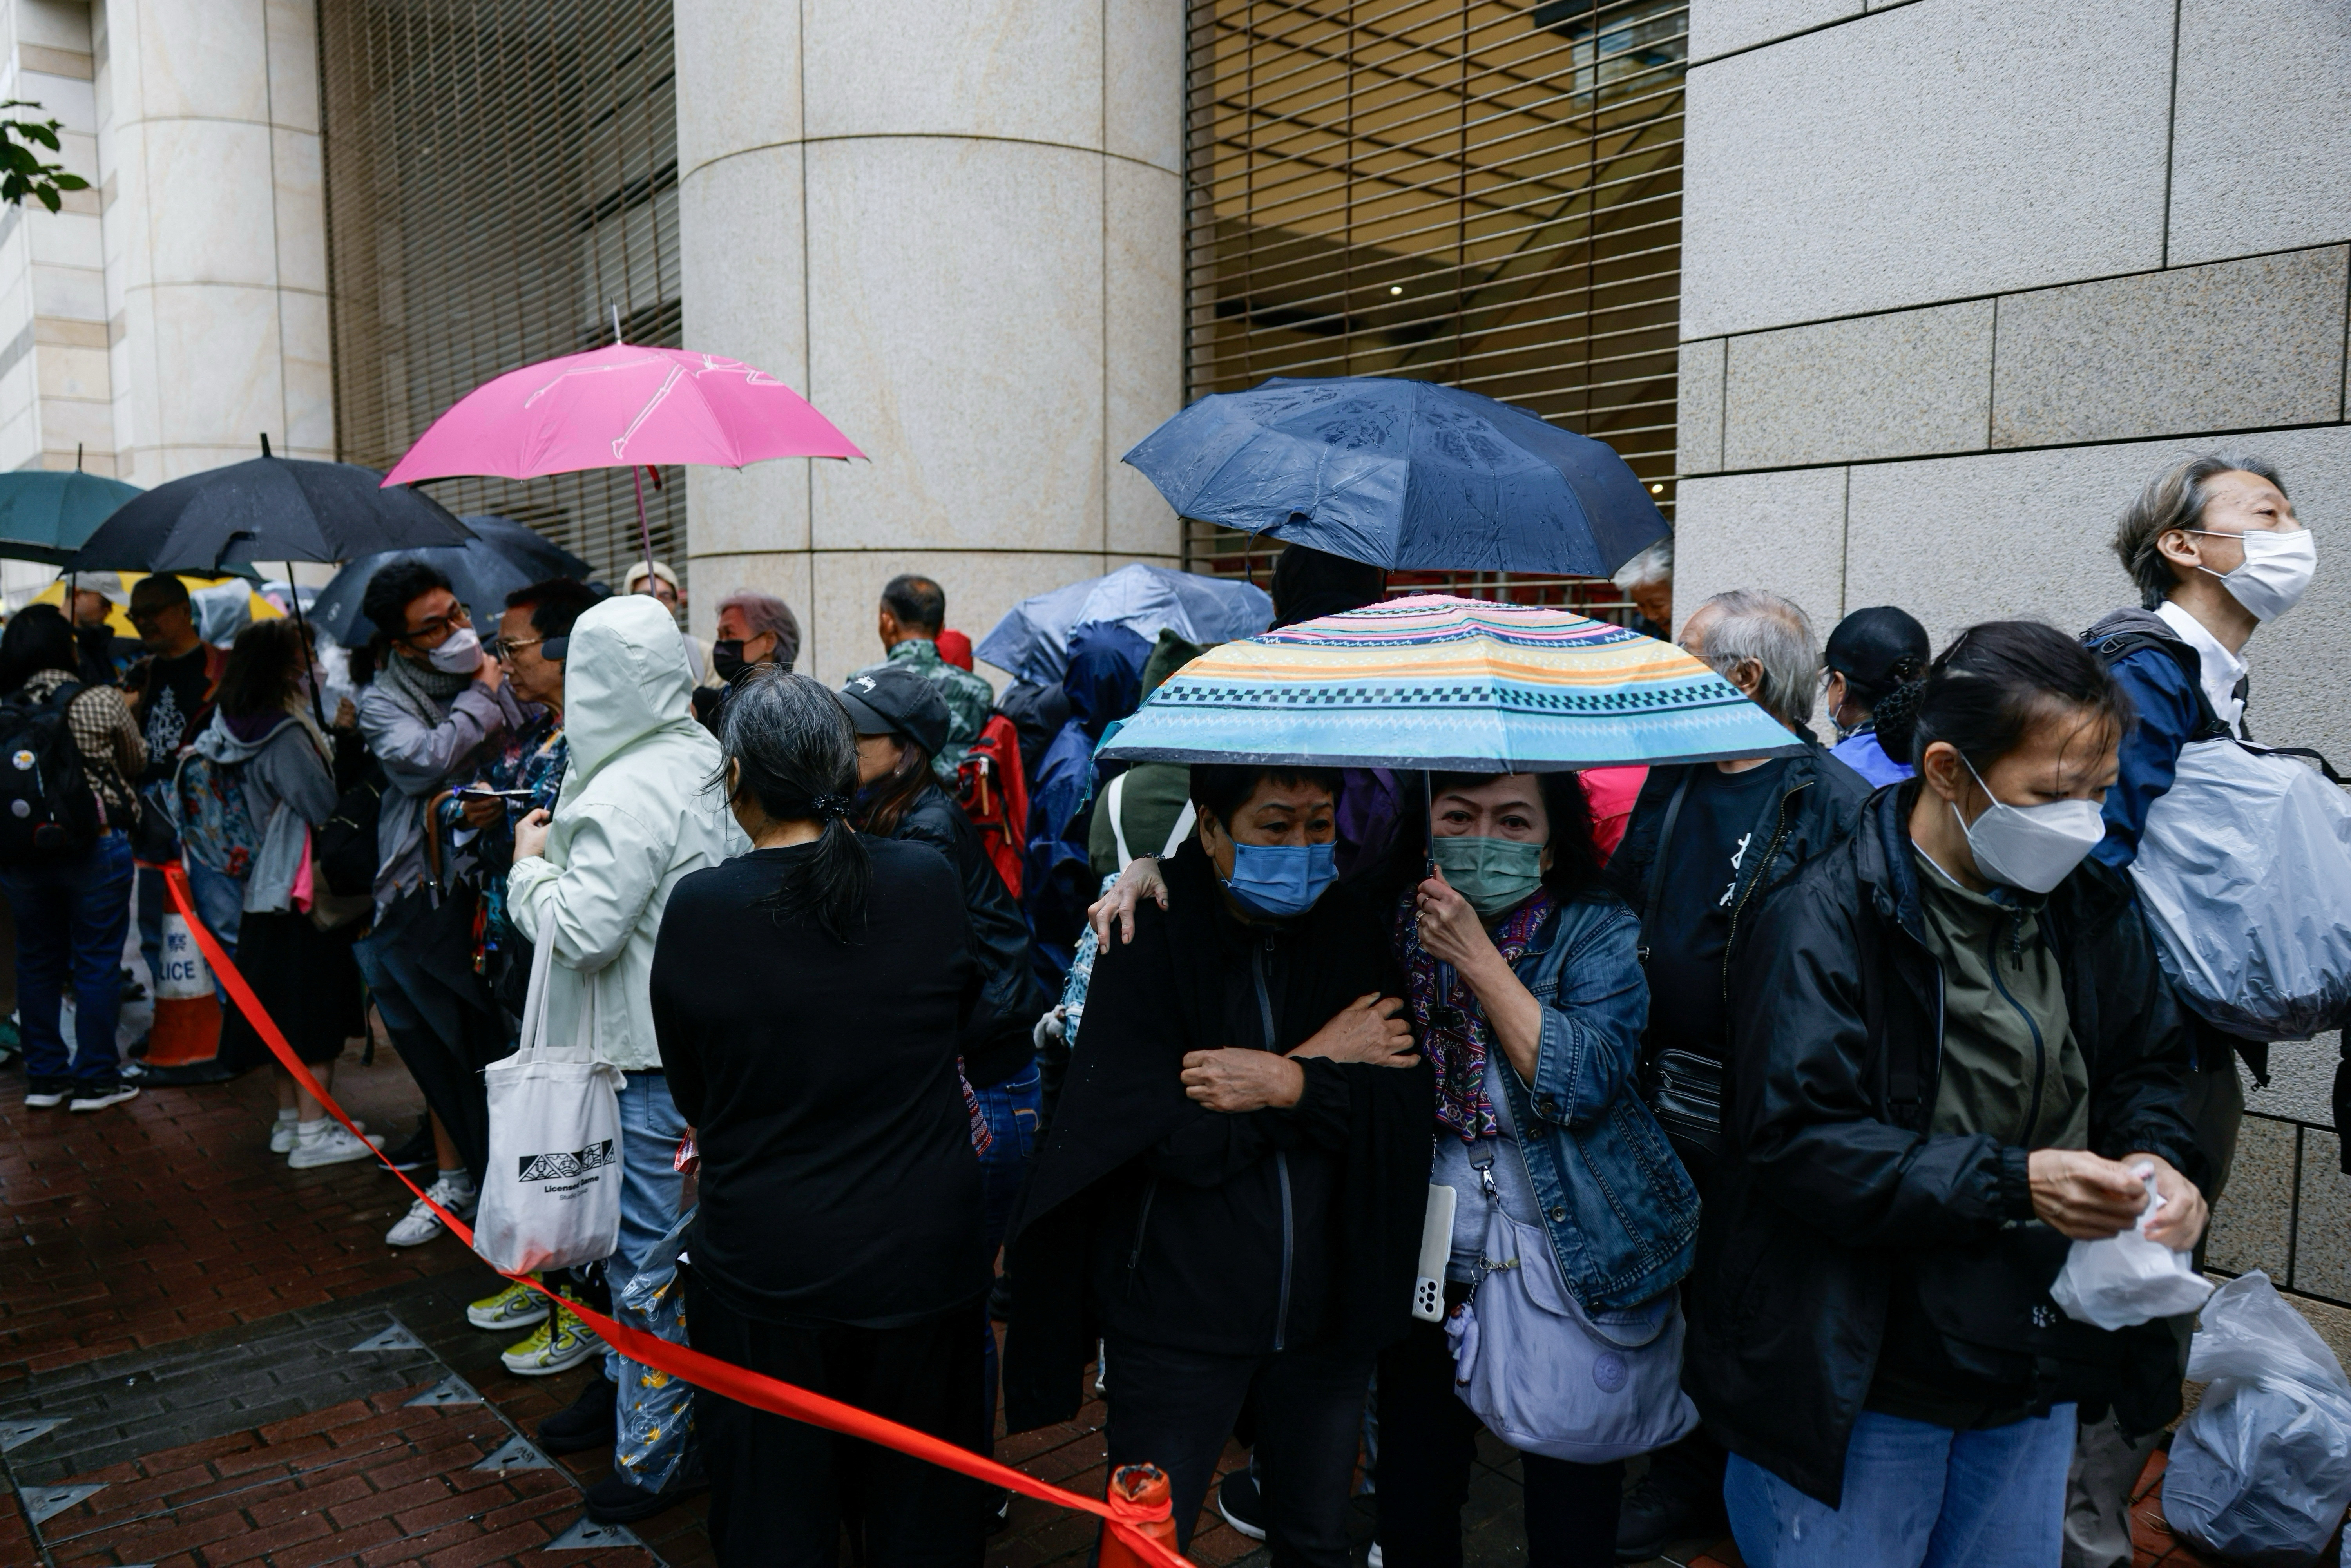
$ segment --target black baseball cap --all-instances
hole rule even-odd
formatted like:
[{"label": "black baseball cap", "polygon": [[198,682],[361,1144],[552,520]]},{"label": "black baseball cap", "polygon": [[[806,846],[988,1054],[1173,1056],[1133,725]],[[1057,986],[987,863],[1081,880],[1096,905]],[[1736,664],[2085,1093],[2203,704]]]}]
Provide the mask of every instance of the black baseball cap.
[{"label": "black baseball cap", "polygon": [[936,758],[947,742],[950,727],[949,709],[933,682],[909,669],[885,667],[852,675],[838,694],[859,735],[900,735],[922,747],[928,755]]},{"label": "black baseball cap", "polygon": [[1830,635],[1823,655],[1827,669],[1844,674],[1849,683],[1873,692],[1882,692],[1923,674],[1932,653],[1928,634],[1919,622],[1899,607],[1883,606],[1856,610],[1844,618]]}]

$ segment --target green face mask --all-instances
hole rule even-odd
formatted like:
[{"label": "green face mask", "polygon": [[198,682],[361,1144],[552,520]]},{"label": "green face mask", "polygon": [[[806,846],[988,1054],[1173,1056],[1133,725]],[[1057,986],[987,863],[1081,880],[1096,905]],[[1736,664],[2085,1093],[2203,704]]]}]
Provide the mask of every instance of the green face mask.
[{"label": "green face mask", "polygon": [[1483,920],[1492,920],[1524,900],[1540,885],[1544,845],[1540,842],[1473,836],[1436,837],[1433,857],[1450,885],[1464,897]]}]

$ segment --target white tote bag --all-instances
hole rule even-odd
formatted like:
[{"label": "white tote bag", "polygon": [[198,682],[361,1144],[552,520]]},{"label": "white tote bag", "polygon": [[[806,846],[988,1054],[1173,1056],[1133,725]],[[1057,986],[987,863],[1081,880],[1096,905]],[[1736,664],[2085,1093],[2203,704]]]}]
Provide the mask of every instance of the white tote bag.
[{"label": "white tote bag", "polygon": [[490,1124],[488,1165],[475,1224],[475,1249],[496,1267],[510,1273],[574,1266],[608,1257],[616,1247],[621,1205],[621,1131],[616,1094],[623,1077],[617,1067],[595,1060],[596,988],[590,977],[589,1000],[570,1041],[551,1045],[546,1038],[554,933],[551,912],[536,944],[517,1052],[486,1069]]}]

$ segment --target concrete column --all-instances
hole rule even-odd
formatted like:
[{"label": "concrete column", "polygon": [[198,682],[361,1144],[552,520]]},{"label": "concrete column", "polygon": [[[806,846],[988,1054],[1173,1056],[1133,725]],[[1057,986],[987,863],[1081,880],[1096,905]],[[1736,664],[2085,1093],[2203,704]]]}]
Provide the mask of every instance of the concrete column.
[{"label": "concrete column", "polygon": [[676,13],[684,342],[757,363],[797,387],[872,457],[870,463],[781,462],[689,474],[689,554],[695,630],[707,636],[723,594],[744,586],[780,594],[804,622],[802,668],[831,682],[881,655],[872,625],[879,587],[898,570],[922,570],[946,589],[949,623],[977,638],[1019,598],[1139,559],[1173,563],[1179,547],[1175,516],[1119,455],[1181,404],[1183,6],[1173,0],[700,0]]},{"label": "concrete column", "polygon": [[143,486],[256,455],[261,432],[282,455],[329,459],[334,444],[314,6],[304,0],[107,0],[92,7],[115,434],[120,476]]},{"label": "concrete column", "polygon": [[0,28],[5,28],[0,68],[7,78],[0,97],[34,101],[39,108],[10,111],[11,117],[60,121],[61,151],[42,156],[90,182],[90,189],[62,193],[61,211],[53,214],[34,200],[0,211],[0,467],[73,467],[78,445],[90,472],[111,476],[114,465],[101,255],[101,230],[89,6],[75,0],[0,0]]}]

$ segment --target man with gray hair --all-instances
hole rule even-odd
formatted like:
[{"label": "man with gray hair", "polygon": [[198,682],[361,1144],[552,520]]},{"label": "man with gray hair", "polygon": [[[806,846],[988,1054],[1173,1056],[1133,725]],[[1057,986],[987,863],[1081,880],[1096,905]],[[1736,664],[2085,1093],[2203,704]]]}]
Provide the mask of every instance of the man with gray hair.
[{"label": "man with gray hair", "polygon": [[[1860,776],[1823,749],[1808,727],[1823,665],[1819,647],[1804,611],[1778,594],[1740,589],[1714,596],[1694,611],[1682,629],[1680,646],[1708,664],[1807,745],[1803,753],[1651,768],[1608,872],[1622,895],[1643,918],[1642,953],[1651,999],[1642,1052],[1646,1095],[1703,1197],[1711,1185],[1720,1151],[1721,1099],[1731,1031],[1724,981],[1729,956],[1771,890],[1848,833],[1871,791]],[[1720,1530],[1724,1454],[1700,1431],[1655,1456],[1649,1473],[1623,1500],[1616,1544],[1620,1561],[1656,1557],[1669,1542]]]},{"label": "man with gray hair", "polygon": [[1630,629],[1663,641],[1671,637],[1674,543],[1670,534],[1635,554],[1614,575],[1612,581],[1631,601],[1637,615]]},{"label": "man with gray hair", "polygon": [[[2151,808],[2173,785],[2181,752],[2190,744],[2231,737],[2250,738],[2246,717],[2251,684],[2244,649],[2258,627],[2294,608],[2315,572],[2314,540],[2299,521],[2279,470],[2257,455],[2208,454],[2179,459],[2151,480],[2124,512],[2111,546],[2137,589],[2139,606],[2114,612],[2083,632],[2083,641],[2105,660],[2131,700],[2137,720],[2121,740],[2118,778],[2103,802],[2106,835],[2091,855],[2117,871],[2133,863]],[[2125,1434],[2110,1416],[2082,1425],[2068,1484],[2063,1568],[2127,1568],[2133,1556],[2129,1511],[2134,1486],[2161,1433]],[[2197,1060],[2186,1110],[2207,1165],[2204,1196],[2217,1204],[2230,1177],[2244,1109],[2237,1059],[2266,1084],[2269,1046],[2225,1034],[2183,1006]],[[2351,1111],[2351,1072],[2337,1073],[2337,1126]]]},{"label": "man with gray hair", "polygon": [[694,716],[716,734],[726,695],[748,669],[772,663],[786,672],[793,671],[802,639],[796,617],[785,601],[772,595],[743,589],[726,596],[720,603],[711,654],[711,672],[721,684],[716,686],[697,686],[693,695]]}]

